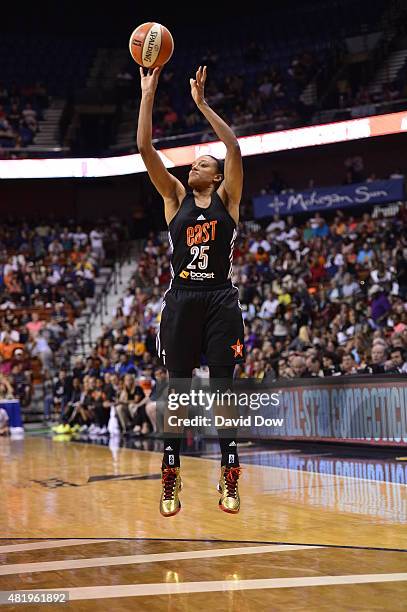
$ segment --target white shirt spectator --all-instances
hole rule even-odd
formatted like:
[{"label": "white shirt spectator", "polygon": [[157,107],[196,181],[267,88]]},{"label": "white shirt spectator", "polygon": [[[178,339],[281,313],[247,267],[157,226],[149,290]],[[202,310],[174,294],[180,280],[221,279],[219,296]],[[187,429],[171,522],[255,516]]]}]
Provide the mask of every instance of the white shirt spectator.
[{"label": "white shirt spectator", "polygon": [[103,246],[103,237],[104,235],[103,233],[95,229],[91,231],[90,235],[91,245],[93,249],[97,250],[102,248]]},{"label": "white shirt spectator", "polygon": [[298,237],[298,233],[296,232],[292,237],[287,239],[287,243],[291,251],[296,251],[300,246],[300,241]]},{"label": "white shirt spectator", "polygon": [[4,278],[5,277],[9,275],[11,273],[18,270],[18,267],[11,262],[4,265],[3,274]]},{"label": "white shirt spectator", "polygon": [[151,310],[155,316],[159,313],[161,309],[162,301],[160,297],[159,297],[155,300],[150,302],[149,305]]},{"label": "white shirt spectator", "polygon": [[2,310],[13,309],[17,308],[14,302],[10,300],[6,300],[5,302],[0,305],[0,309]]},{"label": "white shirt spectator", "polygon": [[132,306],[134,301],[134,296],[135,295],[131,294],[123,297],[123,313],[125,316],[129,316],[131,311]]},{"label": "white shirt spectator", "polygon": [[81,231],[80,231],[73,233],[73,237],[74,243],[78,245],[80,248],[85,247],[88,241],[88,236],[85,232]]},{"label": "white shirt spectator", "polygon": [[360,288],[358,284],[354,281],[353,281],[348,284],[344,284],[342,288],[344,298],[350,297],[354,295],[360,291]]},{"label": "white shirt spectator", "polygon": [[52,274],[47,277],[47,283],[48,281],[51,285],[55,285],[59,283],[61,279],[61,276],[60,271],[55,268],[54,268],[52,272]]},{"label": "white shirt spectator", "polygon": [[334,265],[340,267],[344,265],[344,258],[342,253],[337,253],[334,258]]},{"label": "white shirt spectator", "polygon": [[277,298],[272,299],[274,300],[267,299],[264,301],[259,312],[259,317],[266,319],[268,319],[275,315],[276,311],[278,307],[279,303]]},{"label": "white shirt spectator", "polygon": [[276,232],[276,231],[280,232],[284,231],[286,224],[284,220],[281,219],[277,221],[273,221],[267,226],[266,231],[270,233]]},{"label": "white shirt spectator", "polygon": [[250,253],[255,254],[257,253],[259,247],[263,247],[264,251],[266,252],[270,251],[271,247],[269,243],[264,239],[261,241],[255,241],[252,245],[249,250]]},{"label": "white shirt spectator", "polygon": [[10,332],[2,331],[0,334],[0,342],[3,342],[5,337],[8,336],[13,342],[18,343],[19,343],[20,339],[20,335],[18,331],[16,330],[11,330]]},{"label": "white shirt spectator", "polygon": [[288,230],[290,231],[284,231],[275,237],[277,241],[286,241],[294,239],[294,241],[298,237],[296,228],[293,227]]},{"label": "white shirt spectator", "polygon": [[379,284],[390,281],[392,276],[391,277],[391,272],[387,269],[384,274],[379,276],[379,271],[376,269],[372,271],[370,275],[374,283],[375,284]]}]

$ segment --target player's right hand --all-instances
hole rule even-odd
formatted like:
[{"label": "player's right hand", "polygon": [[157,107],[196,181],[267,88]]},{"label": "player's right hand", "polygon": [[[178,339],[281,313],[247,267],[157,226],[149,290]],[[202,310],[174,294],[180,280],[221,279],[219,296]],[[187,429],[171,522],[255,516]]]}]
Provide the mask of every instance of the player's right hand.
[{"label": "player's right hand", "polygon": [[142,93],[144,94],[149,93],[154,95],[158,84],[158,79],[162,69],[162,67],[157,67],[153,69],[149,69],[145,75],[144,68],[140,67],[140,76]]}]

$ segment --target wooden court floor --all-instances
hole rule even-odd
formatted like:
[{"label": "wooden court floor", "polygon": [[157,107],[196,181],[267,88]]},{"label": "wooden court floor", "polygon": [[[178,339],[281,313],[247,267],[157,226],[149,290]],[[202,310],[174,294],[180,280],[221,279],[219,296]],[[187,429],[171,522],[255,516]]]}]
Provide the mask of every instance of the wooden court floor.
[{"label": "wooden court floor", "polygon": [[189,611],[209,608],[240,612],[266,610],[405,610],[407,598],[407,498],[405,485],[353,476],[334,475],[244,463],[241,483],[242,509],[239,515],[228,515],[218,510],[218,495],[215,489],[219,464],[211,459],[184,457],[182,463],[183,480],[182,511],[173,518],[162,518],[158,511],[160,453],[121,448],[111,451],[108,447],[27,437],[23,440],[0,439],[0,591],[49,589],[68,591],[71,602],[63,605],[0,605],[0,610],[116,610]]}]

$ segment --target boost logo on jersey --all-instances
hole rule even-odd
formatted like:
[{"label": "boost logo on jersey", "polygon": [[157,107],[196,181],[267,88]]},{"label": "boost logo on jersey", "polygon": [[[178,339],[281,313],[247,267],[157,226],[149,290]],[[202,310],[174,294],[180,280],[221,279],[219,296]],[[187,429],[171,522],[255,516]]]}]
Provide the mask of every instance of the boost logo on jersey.
[{"label": "boost logo on jersey", "polygon": [[214,273],[196,272],[192,272],[194,271],[189,272],[185,270],[184,270],[178,275],[182,278],[185,279],[190,278],[190,280],[201,280],[214,279],[215,277]]}]

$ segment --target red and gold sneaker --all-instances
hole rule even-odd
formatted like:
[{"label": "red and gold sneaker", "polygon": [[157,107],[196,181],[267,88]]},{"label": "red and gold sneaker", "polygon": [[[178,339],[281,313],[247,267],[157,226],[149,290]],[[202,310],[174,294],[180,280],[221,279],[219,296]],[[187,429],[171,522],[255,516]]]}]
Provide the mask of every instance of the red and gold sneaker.
[{"label": "red and gold sneaker", "polygon": [[160,502],[160,513],[166,517],[172,516],[178,513],[181,508],[181,503],[179,499],[179,492],[182,487],[182,483],[180,475],[180,467],[167,467],[162,469],[162,490]]},{"label": "red and gold sneaker", "polygon": [[222,466],[219,484],[217,485],[217,489],[221,495],[219,502],[220,509],[228,513],[238,513],[240,509],[240,498],[238,488],[238,480],[241,473],[241,467],[230,467]]}]

